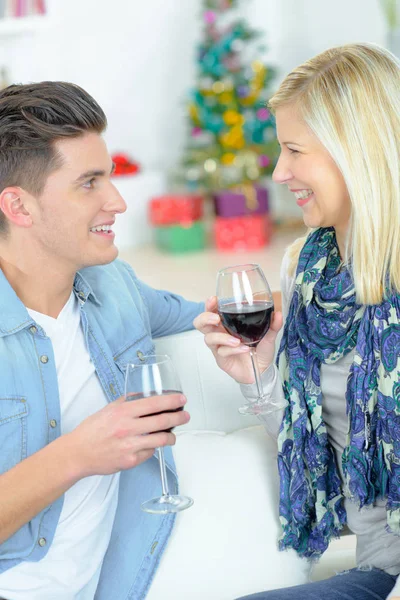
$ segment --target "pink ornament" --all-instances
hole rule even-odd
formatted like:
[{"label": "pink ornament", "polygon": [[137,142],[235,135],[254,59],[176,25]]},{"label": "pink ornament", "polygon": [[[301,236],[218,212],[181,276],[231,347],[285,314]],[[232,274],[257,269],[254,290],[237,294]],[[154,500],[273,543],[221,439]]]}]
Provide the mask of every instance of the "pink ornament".
[{"label": "pink ornament", "polygon": [[270,113],[267,108],[262,108],[258,110],[256,114],[258,119],[261,121],[266,121],[270,117]]},{"label": "pink ornament", "polygon": [[265,168],[269,166],[271,162],[270,158],[266,155],[260,155],[258,161],[259,159],[259,165],[263,168]]},{"label": "pink ornament", "polygon": [[192,127],[191,135],[194,137],[199,135],[202,131],[203,130],[199,127],[194,127],[193,129]]},{"label": "pink ornament", "polygon": [[214,23],[216,19],[216,15],[215,12],[211,11],[206,11],[204,14],[204,18],[205,22],[209,24],[213,24]]}]

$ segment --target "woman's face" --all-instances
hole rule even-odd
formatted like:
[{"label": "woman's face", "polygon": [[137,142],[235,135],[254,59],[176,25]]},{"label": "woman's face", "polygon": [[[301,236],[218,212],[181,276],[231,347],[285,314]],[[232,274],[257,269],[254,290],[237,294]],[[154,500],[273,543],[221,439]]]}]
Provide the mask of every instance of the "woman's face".
[{"label": "woman's face", "polygon": [[277,131],[278,138],[281,148],[281,153],[272,177],[276,183],[285,184],[294,193],[297,203],[302,210],[305,225],[312,228],[333,226],[338,234],[345,235],[347,230],[351,211],[350,199],[344,179],[338,167],[326,149],[300,116],[295,106],[289,105],[277,109],[276,113]]}]

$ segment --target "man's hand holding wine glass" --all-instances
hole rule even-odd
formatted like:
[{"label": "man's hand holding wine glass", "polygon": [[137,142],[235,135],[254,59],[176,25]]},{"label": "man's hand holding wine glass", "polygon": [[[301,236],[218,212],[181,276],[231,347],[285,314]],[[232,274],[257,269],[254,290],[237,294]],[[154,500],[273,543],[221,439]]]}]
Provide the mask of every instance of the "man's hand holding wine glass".
[{"label": "man's hand holding wine glass", "polygon": [[156,448],[175,444],[175,436],[170,429],[188,422],[190,417],[187,412],[181,410],[186,402],[186,398],[180,392],[167,396],[155,396],[138,400],[134,402],[127,402],[123,396],[87,418],[64,438],[69,447],[68,454],[69,459],[75,466],[74,471],[77,475],[77,479],[93,475],[106,475],[137,466],[152,456]]},{"label": "man's hand holding wine glass", "polygon": [[[197,317],[194,321],[194,325],[205,337],[205,343],[213,353],[219,367],[239,383],[254,383],[254,374],[249,353],[250,347],[241,343],[239,339],[230,335],[222,325],[218,310],[217,296],[213,296],[206,301],[206,311]],[[283,321],[282,312],[275,312],[272,317],[269,330],[257,347],[258,360],[261,372],[268,368],[274,361],[276,337],[282,326]]]}]

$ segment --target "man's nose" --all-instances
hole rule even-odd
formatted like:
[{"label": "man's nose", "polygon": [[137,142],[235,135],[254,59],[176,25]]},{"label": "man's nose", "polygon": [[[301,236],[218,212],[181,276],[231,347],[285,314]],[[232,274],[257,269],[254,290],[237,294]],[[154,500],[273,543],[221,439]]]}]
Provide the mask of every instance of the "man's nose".
[{"label": "man's nose", "polygon": [[114,185],[110,181],[110,188],[105,208],[105,210],[112,212],[119,213],[124,213],[127,209],[127,205],[120,193]]}]

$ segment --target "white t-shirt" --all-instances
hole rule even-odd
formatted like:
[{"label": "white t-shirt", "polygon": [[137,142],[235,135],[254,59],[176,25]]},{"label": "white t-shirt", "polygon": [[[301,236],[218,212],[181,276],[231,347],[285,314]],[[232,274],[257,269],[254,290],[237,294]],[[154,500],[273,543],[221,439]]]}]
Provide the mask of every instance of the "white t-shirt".
[{"label": "white t-shirt", "polygon": [[[66,492],[63,506],[53,542],[46,556],[39,562],[24,562],[0,575],[0,596],[12,600],[93,600],[98,583],[103,559],[108,546],[117,506],[119,474],[87,477],[79,481]],[[78,301],[73,292],[57,319],[36,312],[28,309],[29,314],[44,330],[51,340],[55,357],[59,388],[61,412],[61,434],[70,432],[87,417],[107,405],[107,401],[86,346],[80,320],[80,310]]]}]

